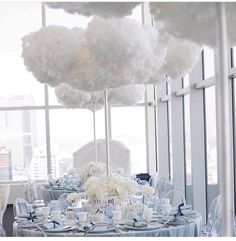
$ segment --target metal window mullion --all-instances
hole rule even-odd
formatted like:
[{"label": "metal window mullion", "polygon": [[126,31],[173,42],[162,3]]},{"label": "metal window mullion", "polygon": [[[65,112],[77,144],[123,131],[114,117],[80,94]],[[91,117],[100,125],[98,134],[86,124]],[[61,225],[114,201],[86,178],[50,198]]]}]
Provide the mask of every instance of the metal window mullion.
[{"label": "metal window mullion", "polygon": [[[51,163],[51,152],[50,135],[50,127],[49,110],[49,98],[48,91],[48,87],[45,83],[44,87],[45,103],[45,120],[46,138],[46,144],[47,162],[47,174],[52,174]],[[43,2],[41,3],[42,17],[42,27],[46,27],[46,17],[45,6]]]},{"label": "metal window mullion", "polygon": [[[168,137],[168,117],[167,110],[168,112],[167,106],[167,102],[161,102],[157,101],[157,132],[158,138],[157,136],[158,144],[158,152],[159,156],[158,163],[158,167],[159,175],[168,179],[169,179],[169,155],[168,144],[169,146]],[[166,95],[166,86],[164,82],[157,86],[156,91],[157,94],[156,97],[158,99],[161,97]]]},{"label": "metal window mullion", "polygon": [[[236,122],[235,103],[236,105],[235,98],[236,98],[235,93],[236,90],[234,78],[231,79],[232,92],[231,90],[232,96],[232,120],[233,138],[233,156],[234,174],[234,197],[236,194]],[[230,51],[230,67],[233,68],[234,68],[234,55],[235,53],[233,48],[231,48]],[[236,213],[236,201],[234,206],[235,210],[235,215]]]},{"label": "metal window mullion", "polygon": [[201,58],[190,73],[190,94],[189,98],[190,112],[190,122],[191,144],[191,148],[192,170],[192,181],[193,201],[193,205],[195,210],[201,213],[203,222],[204,225],[206,222],[206,177],[205,148],[205,143],[204,114],[203,91],[204,90],[195,88],[195,84],[202,80],[202,64],[203,60]]},{"label": "metal window mullion", "polygon": [[170,104],[171,104],[171,121],[170,125],[172,126],[172,148],[173,170],[173,175],[174,187],[180,190],[184,193],[185,193],[185,162],[184,135],[184,127],[183,122],[184,124],[183,103],[183,98],[178,98],[180,97],[175,96],[175,92],[180,89],[182,88],[182,79],[177,79],[172,81],[171,88],[172,96]]},{"label": "metal window mullion", "polygon": [[156,141],[155,143],[156,138],[155,135],[156,131],[155,126],[155,114],[154,107],[149,105],[149,101],[154,101],[154,86],[152,85],[148,85],[146,86],[145,95],[145,104],[146,102],[145,109],[145,123],[146,143],[146,155],[147,171],[151,174],[155,173],[157,168],[156,163]]}]

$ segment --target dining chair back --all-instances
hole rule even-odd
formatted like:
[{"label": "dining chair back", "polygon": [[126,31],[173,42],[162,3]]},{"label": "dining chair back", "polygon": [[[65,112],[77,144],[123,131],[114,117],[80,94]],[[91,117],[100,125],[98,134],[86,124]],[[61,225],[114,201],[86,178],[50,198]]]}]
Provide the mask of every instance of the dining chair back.
[{"label": "dining chair back", "polygon": [[160,176],[160,178],[159,176],[156,182],[155,188],[157,191],[158,195],[160,199],[164,197],[169,191],[174,189],[174,187],[173,183],[169,180],[165,178]]},{"label": "dining chair back", "polygon": [[5,184],[7,185],[0,185],[0,222],[1,224],[3,220],[3,216],[7,206],[10,190],[10,184]]},{"label": "dining chair back", "polygon": [[33,212],[33,209],[26,200],[21,198],[17,198],[14,203],[13,206],[13,210],[14,216],[15,218],[19,217],[23,217],[27,216],[30,212]]},{"label": "dining chair back", "polygon": [[207,225],[206,228],[206,232],[207,236],[220,236],[221,222],[221,199],[219,194],[211,203],[209,208]]},{"label": "dining chair back", "polygon": [[[109,150],[110,164],[111,172],[117,169],[118,168],[122,168],[126,171],[125,172],[126,175],[130,175],[131,171],[130,160],[130,152],[128,148],[122,143],[116,140],[112,140],[109,140]],[[73,154],[74,164],[74,168],[80,168],[84,166],[88,161],[95,161],[95,159],[94,142],[92,141],[83,146]],[[104,139],[100,139],[96,141],[97,145],[97,161],[100,162],[106,162],[106,140]]]},{"label": "dining chair back", "polygon": [[176,207],[181,204],[184,203],[185,206],[186,204],[186,200],[183,193],[181,193],[183,192],[177,189],[173,189],[171,190],[165,194],[164,198],[169,198],[170,200],[170,204],[174,207]]}]

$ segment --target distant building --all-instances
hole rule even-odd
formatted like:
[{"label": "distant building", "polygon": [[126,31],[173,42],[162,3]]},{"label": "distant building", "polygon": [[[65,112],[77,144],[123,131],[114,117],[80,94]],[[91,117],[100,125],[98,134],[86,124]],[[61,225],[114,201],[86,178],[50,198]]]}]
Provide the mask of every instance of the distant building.
[{"label": "distant building", "polygon": [[[11,158],[11,175],[6,174],[0,177],[9,177],[4,180],[17,180],[22,179],[25,174],[26,170],[30,164],[32,157],[33,153],[33,149],[37,146],[36,119],[35,112],[28,110],[18,110],[16,111],[0,111],[0,147],[4,145],[10,154]],[[4,107],[13,106],[34,106],[34,100],[32,95],[11,95],[9,96],[0,96],[0,106]]]},{"label": "distant building", "polygon": [[0,146],[0,180],[12,180],[12,166],[11,151],[9,150],[4,146]]}]

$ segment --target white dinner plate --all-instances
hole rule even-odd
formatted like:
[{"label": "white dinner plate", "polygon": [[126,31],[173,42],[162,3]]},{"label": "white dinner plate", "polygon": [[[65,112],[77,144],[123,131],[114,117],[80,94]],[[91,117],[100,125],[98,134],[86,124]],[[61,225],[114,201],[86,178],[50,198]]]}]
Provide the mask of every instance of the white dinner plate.
[{"label": "white dinner plate", "polygon": [[124,225],[123,227],[127,229],[134,230],[152,230],[157,229],[162,227],[162,224],[158,223],[154,224],[148,224],[148,226],[144,227],[146,226],[141,227],[143,226],[137,227],[129,225]]},{"label": "white dinner plate", "polygon": [[[110,227],[107,225],[98,225],[100,226],[95,226],[94,229],[86,231],[88,232],[86,233],[104,233],[111,232],[115,231],[115,228],[111,227]],[[83,231],[85,231],[84,229]]]},{"label": "white dinner plate", "polygon": [[67,232],[75,230],[77,228],[74,226],[63,226],[65,225],[54,228],[46,230],[44,230],[44,232],[51,233],[56,233]]}]

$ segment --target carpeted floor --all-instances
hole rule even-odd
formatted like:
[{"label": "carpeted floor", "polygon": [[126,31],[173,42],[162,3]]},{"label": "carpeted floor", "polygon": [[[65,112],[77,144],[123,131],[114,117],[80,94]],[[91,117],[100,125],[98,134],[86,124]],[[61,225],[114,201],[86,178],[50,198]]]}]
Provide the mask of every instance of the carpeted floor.
[{"label": "carpeted floor", "polygon": [[6,210],[4,214],[3,221],[3,226],[5,230],[7,238],[8,237],[12,237],[13,235],[13,224],[14,220],[13,209],[13,205],[8,205]]}]

